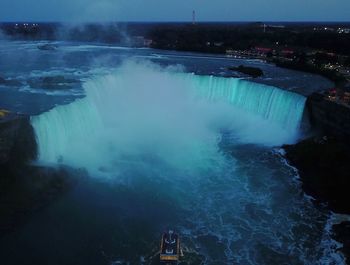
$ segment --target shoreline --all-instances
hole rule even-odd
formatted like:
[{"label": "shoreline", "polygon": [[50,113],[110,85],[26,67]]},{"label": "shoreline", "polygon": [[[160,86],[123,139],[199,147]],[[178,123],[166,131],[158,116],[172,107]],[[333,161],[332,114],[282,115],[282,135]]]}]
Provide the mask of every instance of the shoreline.
[{"label": "shoreline", "polygon": [[[346,163],[350,160],[349,146],[344,147],[341,140],[334,138],[329,139],[324,137],[313,137],[301,141],[293,145],[285,145],[282,147],[285,152],[284,157],[290,165],[298,171],[303,192],[307,195],[312,197],[312,200],[315,205],[325,205],[331,212],[332,217],[338,218],[337,222],[331,222],[331,226],[330,230],[332,238],[343,246],[339,248],[346,260],[347,265],[350,260],[350,206],[348,203],[350,199],[350,194],[346,191],[350,184],[350,180],[346,178],[350,170],[350,165]],[[337,165],[342,165],[346,168],[338,168]]]},{"label": "shoreline", "polygon": [[70,189],[73,183],[66,169],[60,168],[52,168],[41,166],[32,165],[31,162],[34,161],[37,155],[37,149],[34,132],[29,120],[29,116],[1,110],[0,125],[0,205],[0,238],[23,224],[34,214],[38,211],[44,208]]},{"label": "shoreline", "polygon": [[329,210],[329,215],[325,229],[331,239],[336,242],[337,246],[335,252],[340,251],[344,260],[345,264],[349,264],[350,260],[350,209],[348,212],[347,210],[340,213],[333,208],[329,206],[327,200],[314,193],[310,192],[305,187],[305,181],[308,177],[301,172],[297,165],[293,164],[291,160],[288,159],[288,153],[287,149],[291,147],[296,146],[299,142],[298,143],[289,145],[284,145],[275,149],[276,154],[280,157],[283,162],[295,172],[295,179],[301,187],[301,190],[306,199],[316,207],[321,207],[321,208]]}]

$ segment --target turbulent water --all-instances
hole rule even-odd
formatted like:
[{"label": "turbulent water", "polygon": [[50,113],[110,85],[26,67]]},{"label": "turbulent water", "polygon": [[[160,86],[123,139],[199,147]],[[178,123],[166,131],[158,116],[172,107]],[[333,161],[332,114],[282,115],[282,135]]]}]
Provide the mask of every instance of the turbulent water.
[{"label": "turbulent water", "polygon": [[[125,185],[141,194],[145,199],[141,204],[153,217],[152,221],[161,228],[172,226],[181,232],[184,242],[204,256],[207,264],[310,264],[341,263],[341,257],[331,252],[336,245],[326,231],[328,214],[314,208],[310,201],[302,195],[294,170],[286,165],[273,147],[295,141],[299,136],[305,101],[305,97],[269,86],[251,83],[238,79],[196,75],[179,72],[178,69],[162,68],[153,64],[128,62],[109,75],[87,81],[84,85],[86,97],[67,105],[57,107],[32,119],[39,146],[39,159],[40,163],[61,164],[87,169],[91,176],[119,185]],[[142,220],[149,213],[143,211],[135,213],[134,218]]]},{"label": "turbulent water", "polygon": [[43,162],[60,163],[103,171],[113,167],[118,168],[118,161],[127,156],[139,156],[149,152],[154,156],[161,157],[171,163],[187,161],[190,168],[197,158],[199,163],[203,164],[202,159],[217,152],[217,143],[222,131],[230,131],[240,142],[278,145],[294,141],[298,134],[306,97],[272,87],[251,83],[237,79],[179,73],[160,69],[151,64],[145,65],[134,63],[127,63],[112,74],[89,81],[85,84],[86,97],[68,105],[57,107],[46,113],[33,118],[33,125],[36,131],[39,145],[39,160]]},{"label": "turbulent water", "polygon": [[[1,86],[0,104],[33,114],[31,121],[36,133],[39,150],[38,163],[53,166],[67,166],[79,170],[83,176],[71,191],[32,218],[20,229],[0,240],[0,263],[5,265],[18,264],[150,264],[150,257],[157,253],[161,232],[170,226],[179,232],[187,258],[191,258],[194,264],[216,265],[221,264],[344,264],[344,258],[335,250],[340,246],[330,238],[331,213],[321,206],[316,207],[302,191],[296,171],[285,162],[279,148],[282,144],[296,142],[302,135],[300,128],[304,115],[305,97],[289,91],[236,78],[217,77],[225,67],[242,62],[222,58],[206,57],[192,54],[162,53],[158,51],[133,50],[107,46],[64,44],[55,52],[39,52],[35,43],[3,44],[0,68],[7,78],[19,81],[18,88]],[[263,63],[253,61],[264,69],[266,80],[260,82],[283,84],[291,91],[295,84],[291,80],[305,80],[301,73],[288,72]],[[65,89],[58,83],[48,89],[43,82],[47,76],[79,80],[65,83]],[[18,49],[29,56],[18,57]],[[203,262],[194,262],[196,257]]]}]

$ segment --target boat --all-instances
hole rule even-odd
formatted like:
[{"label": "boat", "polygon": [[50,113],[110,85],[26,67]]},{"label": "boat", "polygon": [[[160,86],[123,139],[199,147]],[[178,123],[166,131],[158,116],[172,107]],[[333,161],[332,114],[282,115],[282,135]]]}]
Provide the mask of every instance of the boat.
[{"label": "boat", "polygon": [[160,251],[160,262],[163,264],[177,264],[179,260],[180,256],[180,240],[178,234],[177,234],[172,230],[167,230],[169,231],[163,233],[161,242]]}]

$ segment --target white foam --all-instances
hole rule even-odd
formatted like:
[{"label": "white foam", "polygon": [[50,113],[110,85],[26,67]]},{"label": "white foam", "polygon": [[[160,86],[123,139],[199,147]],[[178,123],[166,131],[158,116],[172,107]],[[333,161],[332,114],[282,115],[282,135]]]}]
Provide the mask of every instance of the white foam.
[{"label": "white foam", "polygon": [[[232,129],[239,141],[272,145],[277,145],[294,139],[299,119],[298,116],[290,116],[287,106],[295,101],[298,105],[299,98],[292,94],[262,85],[248,86],[246,82],[241,84],[239,80],[199,76],[173,72],[180,70],[176,67],[164,69],[150,63],[127,62],[113,74],[93,79],[85,84],[86,98],[74,102],[69,105],[57,107],[49,112],[33,118],[33,123],[37,134],[41,161],[53,162],[62,159],[68,164],[80,167],[109,168],[113,168],[122,155],[139,155],[143,152],[150,152],[172,163],[205,164],[201,159],[208,159],[217,152],[217,143],[222,128]],[[282,104],[284,112],[274,109],[275,104]],[[270,104],[267,109],[262,108],[259,104]],[[279,101],[285,97],[287,101],[279,103]],[[294,109],[293,115],[301,114]],[[245,94],[250,92],[251,99]],[[278,111],[277,115],[271,111]],[[185,158],[183,150],[187,152]],[[86,142],[90,143],[87,147]],[[114,150],[111,154],[110,149]]]}]

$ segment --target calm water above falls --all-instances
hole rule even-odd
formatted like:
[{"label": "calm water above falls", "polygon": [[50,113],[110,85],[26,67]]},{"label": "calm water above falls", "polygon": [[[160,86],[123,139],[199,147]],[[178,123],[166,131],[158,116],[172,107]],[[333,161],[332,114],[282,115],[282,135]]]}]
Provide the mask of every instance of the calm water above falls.
[{"label": "calm water above falls", "polygon": [[[338,246],[329,238],[329,211],[317,208],[303,195],[295,170],[287,165],[277,151],[280,144],[294,142],[300,135],[299,128],[303,113],[305,97],[272,87],[239,80],[189,74],[182,68],[132,60],[114,66],[109,62],[102,72],[100,68],[80,69],[82,87],[45,95],[55,104],[70,103],[32,117],[40,152],[38,162],[53,165],[61,164],[75,168],[83,168],[87,176],[81,178],[75,188],[42,212],[38,213],[22,228],[0,240],[0,259],[3,264],[149,264],[147,257],[156,252],[161,232],[167,227],[174,227],[180,234],[185,246],[203,255],[205,264],[343,264],[343,259],[334,249]],[[21,103],[30,101],[32,94],[41,95],[48,91],[27,87],[15,92],[25,98]],[[83,53],[86,47],[68,46]],[[54,74],[67,75],[59,66]],[[37,70],[36,75],[47,75],[46,70]],[[77,73],[81,64],[73,61]],[[71,103],[72,94],[77,99]]]}]

